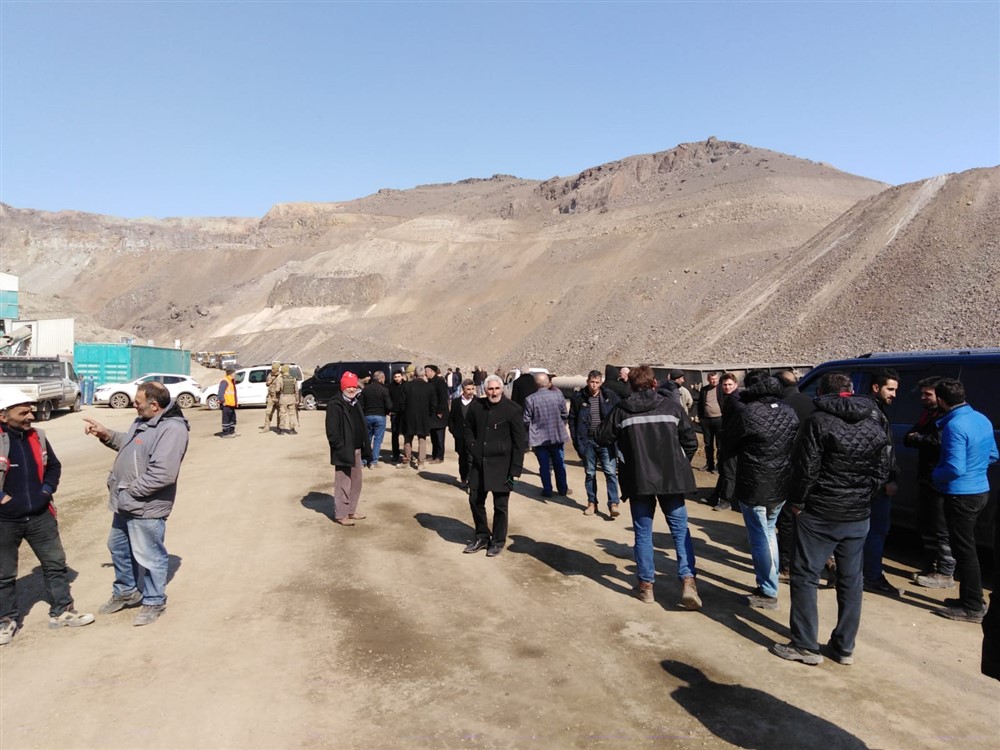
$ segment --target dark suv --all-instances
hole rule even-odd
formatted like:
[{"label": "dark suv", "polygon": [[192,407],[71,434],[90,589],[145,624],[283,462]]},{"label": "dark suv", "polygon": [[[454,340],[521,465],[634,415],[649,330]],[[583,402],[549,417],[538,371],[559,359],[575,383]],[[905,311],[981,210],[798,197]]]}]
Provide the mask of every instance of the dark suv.
[{"label": "dark suv", "polygon": [[[917,526],[917,450],[903,445],[903,438],[917,422],[922,411],[918,382],[930,376],[959,379],[965,387],[968,403],[992,421],[998,442],[1000,442],[1000,348],[924,351],[868,354],[855,359],[826,362],[814,368],[800,381],[799,389],[811,397],[815,396],[818,383],[823,374],[833,371],[845,372],[851,376],[856,394],[870,394],[874,372],[882,368],[893,368],[901,375],[896,398],[886,411],[892,425],[899,475],[897,480],[898,490],[892,504],[892,524],[914,530]],[[988,548],[993,546],[992,531],[1000,490],[1000,462],[989,470],[991,493],[990,500],[977,525],[977,540]]]},{"label": "dark suv", "polygon": [[361,379],[367,378],[379,370],[385,373],[387,385],[391,380],[391,373],[397,369],[404,369],[411,362],[359,361],[329,363],[318,368],[313,376],[302,382],[301,391],[303,406],[310,411],[324,405],[340,392],[340,379],[344,372],[353,372]]}]

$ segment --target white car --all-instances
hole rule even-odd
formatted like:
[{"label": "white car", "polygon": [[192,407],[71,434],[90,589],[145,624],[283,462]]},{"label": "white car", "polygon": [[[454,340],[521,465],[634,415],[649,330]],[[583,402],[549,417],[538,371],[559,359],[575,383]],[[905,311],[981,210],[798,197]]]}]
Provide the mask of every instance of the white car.
[{"label": "white car", "polygon": [[128,408],[133,402],[139,385],[148,382],[159,382],[165,386],[180,408],[190,408],[198,403],[202,388],[192,377],[186,375],[155,373],[151,373],[142,376],[128,383],[114,383],[102,385],[94,392],[94,404],[106,404],[112,408]]},{"label": "white car", "polygon": [[[271,369],[271,364],[243,368],[236,371],[233,376],[237,391],[237,399],[239,407],[250,406],[265,406],[267,401],[267,393],[266,378]],[[219,409],[220,405],[218,397],[218,383],[204,389],[200,396],[200,402],[204,405],[213,410]],[[289,372],[296,378],[297,388],[301,388],[303,378],[301,368],[294,364],[289,364]]]}]

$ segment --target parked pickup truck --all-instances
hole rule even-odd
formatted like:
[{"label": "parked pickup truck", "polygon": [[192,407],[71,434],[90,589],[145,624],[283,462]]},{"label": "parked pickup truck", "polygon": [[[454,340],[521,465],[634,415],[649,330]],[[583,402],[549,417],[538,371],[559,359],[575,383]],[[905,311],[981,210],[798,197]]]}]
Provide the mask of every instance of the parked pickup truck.
[{"label": "parked pickup truck", "polygon": [[0,385],[16,387],[37,403],[37,418],[43,421],[49,419],[53,410],[60,408],[69,408],[73,411],[79,411],[81,407],[81,394],[79,382],[71,362],[53,357],[0,357]]}]

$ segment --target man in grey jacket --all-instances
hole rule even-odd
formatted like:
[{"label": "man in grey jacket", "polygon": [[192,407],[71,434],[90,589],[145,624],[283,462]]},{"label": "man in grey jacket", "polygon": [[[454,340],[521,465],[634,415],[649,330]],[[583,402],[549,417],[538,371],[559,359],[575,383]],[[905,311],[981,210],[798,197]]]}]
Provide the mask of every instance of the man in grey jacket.
[{"label": "man in grey jacket", "polygon": [[188,443],[189,426],[180,409],[172,401],[168,391],[161,383],[149,382],[139,386],[134,402],[138,416],[127,432],[114,431],[91,419],[86,419],[85,433],[95,436],[117,453],[108,481],[109,507],[114,514],[108,544],[115,572],[112,597],[98,610],[102,614],[110,614],[142,603],[133,623],[137,626],[151,624],[165,611],[168,556],[164,543],[166,521],[172,509],[176,495],[176,483]]}]

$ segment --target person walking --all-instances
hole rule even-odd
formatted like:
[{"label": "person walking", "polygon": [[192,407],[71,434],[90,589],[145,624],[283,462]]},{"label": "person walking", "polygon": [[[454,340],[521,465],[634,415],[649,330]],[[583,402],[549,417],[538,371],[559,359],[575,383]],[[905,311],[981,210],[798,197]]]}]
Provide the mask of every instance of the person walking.
[{"label": "person walking", "polygon": [[425,370],[425,375],[432,388],[430,425],[429,423],[432,448],[432,456],[430,462],[435,464],[443,463],[445,451],[445,431],[447,424],[449,404],[448,388],[444,379],[440,374],[440,369],[435,365],[426,365]]},{"label": "person walking", "polygon": [[225,376],[219,384],[217,396],[221,409],[221,429],[220,438],[233,438],[237,436],[235,431],[237,422],[236,410],[238,406],[238,401],[236,385],[233,377],[236,370],[230,367],[225,369]]},{"label": "person walking", "polygon": [[475,385],[471,379],[467,379],[462,383],[459,397],[452,400],[449,416],[448,428],[453,437],[458,460],[460,487],[469,488],[468,476],[469,472],[468,453],[465,436],[465,425],[469,408],[475,399]]},{"label": "person walking", "polygon": [[596,443],[606,446],[616,445],[622,457],[619,470],[622,499],[629,499],[634,529],[634,551],[638,581],[634,594],[644,603],[654,603],[655,568],[652,536],[655,511],[658,504],[667,519],[677,556],[677,574],[682,586],[680,605],[687,610],[701,609],[702,603],[696,587],[696,563],[685,504],[685,495],[697,489],[690,462],[698,448],[696,432],[690,419],[677,399],[656,392],[656,381],[651,368],[644,365],[629,370],[630,396],[616,405],[597,430]]},{"label": "person walking", "polygon": [[564,496],[569,494],[564,458],[564,446],[567,434],[566,426],[568,415],[566,400],[561,391],[552,387],[548,373],[536,373],[535,378],[537,390],[526,398],[523,405],[523,417],[528,433],[528,445],[538,459],[543,498],[553,497],[552,474],[555,474],[557,494]]},{"label": "person walking", "polygon": [[298,410],[300,394],[297,380],[290,372],[289,365],[285,364],[280,367],[280,374],[276,381],[279,386],[279,434],[296,434],[298,423]]}]

